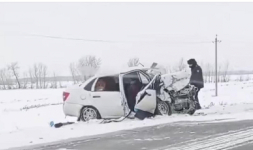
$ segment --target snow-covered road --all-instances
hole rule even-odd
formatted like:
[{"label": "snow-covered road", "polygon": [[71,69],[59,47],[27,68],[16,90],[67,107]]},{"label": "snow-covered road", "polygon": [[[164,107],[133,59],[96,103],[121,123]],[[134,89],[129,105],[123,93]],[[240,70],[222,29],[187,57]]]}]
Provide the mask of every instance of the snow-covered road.
[{"label": "snow-covered road", "polygon": [[85,137],[53,143],[49,145],[26,147],[22,148],[18,148],[18,150],[82,150],[86,149],[91,150],[137,150],[205,150],[229,150],[227,149],[235,150],[252,150],[246,148],[252,146],[253,132],[253,120],[249,121],[218,122],[189,122],[185,121],[172,123],[150,127],[134,129],[110,134],[99,135],[91,137]]}]

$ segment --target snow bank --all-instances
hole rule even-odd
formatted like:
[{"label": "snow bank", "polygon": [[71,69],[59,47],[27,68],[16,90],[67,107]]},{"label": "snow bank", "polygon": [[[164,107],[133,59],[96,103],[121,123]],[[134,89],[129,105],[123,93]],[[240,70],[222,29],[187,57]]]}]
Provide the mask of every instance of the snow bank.
[{"label": "snow bank", "polygon": [[[135,120],[127,120],[117,123],[103,124],[99,124],[100,120],[95,120],[88,123],[79,123],[67,126],[57,129],[49,127],[49,122],[52,121],[58,122],[63,121],[72,121],[77,119],[75,118],[65,118],[62,109],[62,93],[63,89],[59,89],[55,90],[51,89],[43,90],[22,90],[0,91],[1,98],[0,101],[0,113],[1,121],[0,136],[1,142],[0,149],[4,149],[12,147],[17,147],[50,142],[66,139],[107,133],[122,130],[130,129],[147,126],[151,126],[178,121],[212,121],[220,119],[240,120],[247,119],[253,119],[252,113],[253,111],[253,82],[247,82],[243,83],[237,82],[232,82],[230,83],[224,83],[219,85],[219,96],[214,98],[214,85],[208,84],[205,85],[205,89],[201,90],[200,95],[200,102],[204,109],[198,111],[195,113],[204,113],[206,116],[193,116],[183,115],[161,116],[143,121]],[[35,105],[39,107],[30,107]]]},{"label": "snow bank", "polygon": [[50,120],[55,119],[64,118],[61,107],[62,105],[62,93],[63,89],[48,89],[44,90],[8,90],[0,91],[1,98],[0,101],[0,118],[1,118],[0,122],[1,126],[0,130],[0,134],[3,132],[9,132],[18,130],[30,127],[41,126],[46,125],[44,124]]},{"label": "snow bank", "polygon": [[251,103],[253,102],[252,98],[253,90],[253,82],[232,82],[228,83],[225,83],[219,84],[218,91],[218,97],[216,97],[214,96],[215,92],[214,84],[209,84],[205,85],[205,89],[202,89],[199,94],[201,100],[201,104],[205,107],[210,107],[214,105],[216,106],[219,105],[221,106],[226,105],[238,104],[247,103]]}]

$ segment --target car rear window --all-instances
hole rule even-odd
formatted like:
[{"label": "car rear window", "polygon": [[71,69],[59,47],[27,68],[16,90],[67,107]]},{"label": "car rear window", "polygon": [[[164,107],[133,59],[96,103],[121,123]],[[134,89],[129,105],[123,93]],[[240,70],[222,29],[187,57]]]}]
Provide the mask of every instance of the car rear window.
[{"label": "car rear window", "polygon": [[84,90],[89,91],[91,91],[92,86],[96,79],[97,78],[94,79],[87,84],[84,88]]}]

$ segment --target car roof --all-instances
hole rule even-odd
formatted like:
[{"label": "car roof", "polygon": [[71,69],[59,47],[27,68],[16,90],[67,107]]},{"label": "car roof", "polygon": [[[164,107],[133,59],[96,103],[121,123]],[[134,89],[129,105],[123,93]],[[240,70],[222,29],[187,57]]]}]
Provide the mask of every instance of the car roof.
[{"label": "car roof", "polygon": [[136,70],[137,72],[138,70],[141,71],[139,70],[145,71],[150,69],[151,68],[139,67],[127,67],[125,68],[121,68],[117,69],[115,68],[111,70],[108,70],[110,69],[104,71],[103,73],[103,71],[96,74],[95,76],[98,77],[113,76],[117,76],[117,75],[126,73],[132,71]]},{"label": "car roof", "polygon": [[120,70],[120,73],[124,73],[136,70],[147,70],[151,68],[143,67],[129,67],[127,68],[122,68],[124,69]]}]

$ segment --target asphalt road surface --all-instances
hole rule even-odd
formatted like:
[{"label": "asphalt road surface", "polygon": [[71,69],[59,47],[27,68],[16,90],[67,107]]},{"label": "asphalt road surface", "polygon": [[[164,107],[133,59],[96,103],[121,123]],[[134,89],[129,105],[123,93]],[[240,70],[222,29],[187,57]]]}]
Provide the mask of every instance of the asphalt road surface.
[{"label": "asphalt road surface", "polygon": [[222,150],[253,150],[253,120],[247,120],[249,121],[227,122],[216,123],[194,122],[180,122],[167,124],[124,131],[90,137],[86,137],[74,139],[67,140],[46,145],[46,144],[23,148],[17,148],[20,150],[89,150]]}]

